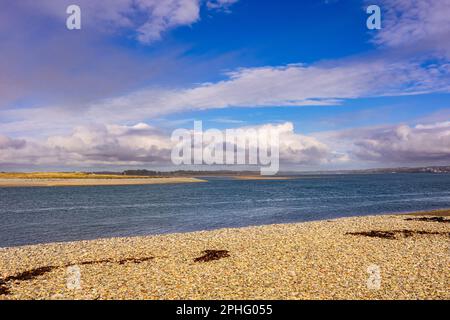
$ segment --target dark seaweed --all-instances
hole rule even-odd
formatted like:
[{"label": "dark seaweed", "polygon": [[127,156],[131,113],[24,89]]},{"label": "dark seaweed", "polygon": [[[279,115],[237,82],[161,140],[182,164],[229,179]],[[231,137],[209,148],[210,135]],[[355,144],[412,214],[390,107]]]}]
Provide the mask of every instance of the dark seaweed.
[{"label": "dark seaweed", "polygon": [[16,281],[26,281],[31,280],[50,272],[55,269],[67,267],[75,265],[87,265],[109,263],[114,263],[123,264],[131,262],[134,263],[140,263],[154,259],[154,257],[144,257],[142,258],[129,258],[116,261],[108,259],[92,261],[86,261],[78,263],[68,264],[61,266],[47,266],[29,270],[23,272],[16,275],[9,276],[3,279],[0,279],[0,295],[9,295],[10,291],[7,285],[9,282]]},{"label": "dark seaweed", "polygon": [[421,217],[419,218],[407,218],[404,220],[411,221],[417,221],[432,222],[449,223],[450,223],[450,219],[446,219],[442,217]]},{"label": "dark seaweed", "polygon": [[225,250],[207,250],[203,251],[204,255],[200,257],[194,259],[194,262],[207,262],[217,260],[224,258],[229,257],[229,251]]},{"label": "dark seaweed", "polygon": [[403,236],[404,238],[408,238],[417,235],[439,235],[450,236],[450,232],[435,232],[431,231],[413,230],[408,230],[405,229],[401,230],[384,231],[376,230],[360,232],[346,233],[346,235],[365,236],[370,237],[374,237],[392,240],[398,239],[398,236]]}]

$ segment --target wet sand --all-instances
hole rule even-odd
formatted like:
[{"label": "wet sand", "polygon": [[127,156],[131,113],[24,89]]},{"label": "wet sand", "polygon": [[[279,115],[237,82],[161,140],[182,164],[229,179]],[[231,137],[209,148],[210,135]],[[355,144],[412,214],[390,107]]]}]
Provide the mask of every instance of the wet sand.
[{"label": "wet sand", "polygon": [[450,228],[449,209],[438,212],[346,218],[303,223],[276,225],[142,237],[120,238],[38,245],[0,249],[0,299],[450,299]]}]

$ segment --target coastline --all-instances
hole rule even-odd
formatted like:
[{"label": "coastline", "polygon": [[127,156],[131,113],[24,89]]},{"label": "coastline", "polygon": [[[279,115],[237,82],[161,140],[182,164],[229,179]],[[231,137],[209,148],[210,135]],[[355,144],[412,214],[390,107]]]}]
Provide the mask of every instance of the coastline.
[{"label": "coastline", "polygon": [[50,179],[42,178],[37,179],[19,178],[0,178],[0,187],[51,187],[74,186],[109,186],[132,185],[166,184],[193,183],[206,182],[206,180],[190,177],[160,177],[156,178],[86,178],[82,179],[62,178],[48,178]]},{"label": "coastline", "polygon": [[[354,217],[311,222],[217,230],[178,234],[125,238],[115,238],[63,243],[44,244],[0,249],[0,299],[450,299],[450,278],[448,245],[450,235],[449,210],[391,215]],[[67,269],[71,266],[78,266],[82,282],[79,289],[68,289],[67,284]],[[369,268],[375,267],[380,271],[380,288],[368,288]]]},{"label": "coastline", "polygon": [[439,210],[425,211],[421,211],[405,213],[406,215],[419,216],[432,216],[445,217],[450,216],[450,209],[437,209]]}]

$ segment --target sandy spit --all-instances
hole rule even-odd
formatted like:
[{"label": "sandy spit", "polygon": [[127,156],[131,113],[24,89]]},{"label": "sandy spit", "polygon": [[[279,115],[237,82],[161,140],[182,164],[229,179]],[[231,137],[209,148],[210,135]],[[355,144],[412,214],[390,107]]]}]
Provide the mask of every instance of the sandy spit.
[{"label": "sandy spit", "polygon": [[345,218],[326,221],[220,230],[144,237],[104,239],[100,240],[38,245],[0,249],[0,299],[450,299],[450,219],[445,216],[446,210],[439,213],[418,215],[393,215]]},{"label": "sandy spit", "polygon": [[189,177],[166,177],[162,178],[152,178],[114,179],[40,179],[4,179],[0,178],[0,187],[40,187],[75,186],[96,186],[119,185],[135,185],[158,184],[190,183],[203,182],[207,182],[205,180]]}]

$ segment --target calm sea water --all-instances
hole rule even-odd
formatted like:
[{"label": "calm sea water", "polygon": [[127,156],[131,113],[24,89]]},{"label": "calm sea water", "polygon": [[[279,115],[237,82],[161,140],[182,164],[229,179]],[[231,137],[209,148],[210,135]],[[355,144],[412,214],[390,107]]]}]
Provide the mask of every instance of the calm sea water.
[{"label": "calm sea water", "polygon": [[210,182],[195,184],[81,187],[0,188],[0,247],[121,236],[130,236],[182,232],[220,228],[317,220],[348,216],[390,213],[450,207],[450,174],[382,174],[378,175],[327,175],[304,177],[294,180],[266,181],[242,181],[223,178],[207,178]]}]

